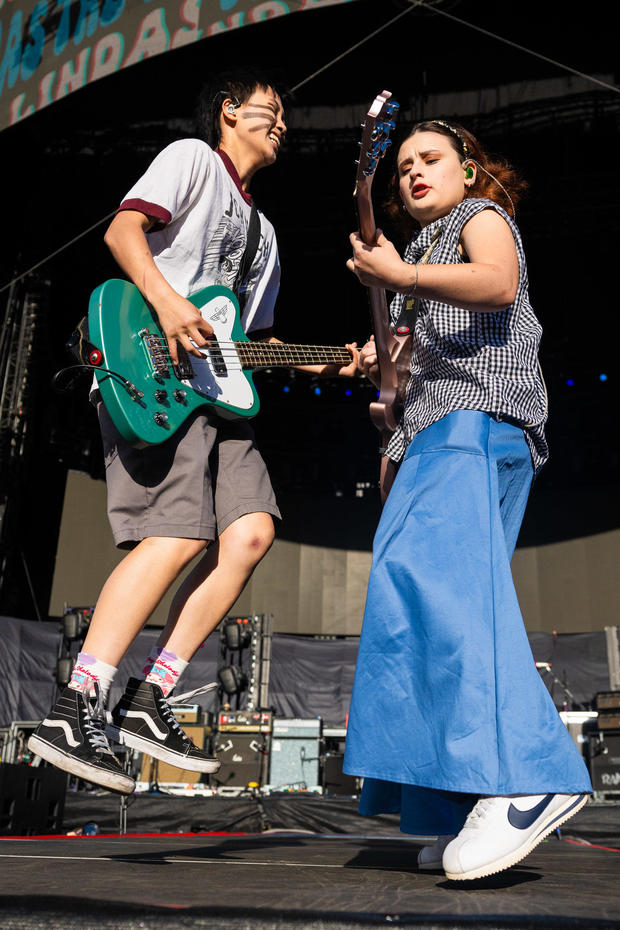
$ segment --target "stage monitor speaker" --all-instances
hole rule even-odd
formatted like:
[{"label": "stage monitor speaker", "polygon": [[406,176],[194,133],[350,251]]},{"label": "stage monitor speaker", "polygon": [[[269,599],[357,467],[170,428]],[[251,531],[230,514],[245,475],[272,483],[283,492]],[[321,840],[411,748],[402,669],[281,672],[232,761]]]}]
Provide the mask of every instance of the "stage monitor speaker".
[{"label": "stage monitor speaker", "polygon": [[359,781],[356,777],[343,773],[343,766],[344,754],[337,752],[326,752],[323,758],[323,785],[324,793],[328,796],[354,796],[359,794]]},{"label": "stage monitor speaker", "polygon": [[23,764],[5,764],[0,764],[0,835],[24,836],[45,835],[61,832],[67,781],[67,774],[55,768],[42,766],[34,767]]},{"label": "stage monitor speaker", "polygon": [[265,760],[267,756],[269,745],[269,736],[262,733],[223,732],[218,734],[215,746],[216,753],[222,764],[220,769],[212,778],[212,783],[218,787],[237,787],[244,788],[254,782],[261,786],[264,782]]},{"label": "stage monitor speaker", "polygon": [[620,794],[620,734],[614,734],[603,732],[599,732],[590,738],[589,744],[590,752],[590,770],[593,787],[596,792]]},{"label": "stage monitor speaker", "polygon": [[[199,772],[182,769],[153,758],[145,753],[143,754],[140,780],[149,784],[155,783],[160,784],[172,783],[195,784],[206,778]],[[202,725],[183,725],[183,730],[192,740],[197,747],[201,749],[205,748],[207,737],[207,727]]]}]

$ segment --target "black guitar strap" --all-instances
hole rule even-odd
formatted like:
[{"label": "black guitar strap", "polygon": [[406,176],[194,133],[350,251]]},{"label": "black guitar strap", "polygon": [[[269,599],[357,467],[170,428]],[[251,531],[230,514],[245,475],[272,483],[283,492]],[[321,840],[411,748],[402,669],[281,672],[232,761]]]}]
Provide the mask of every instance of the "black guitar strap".
[{"label": "black guitar strap", "polygon": [[[412,297],[405,297],[399,317],[392,330],[397,335],[406,336],[410,334],[414,331],[419,311],[420,299]],[[435,232],[428,248],[422,257],[417,264],[427,264],[441,236],[442,227],[439,227]]]},{"label": "black guitar strap", "polygon": [[242,313],[248,296],[244,283],[253,263],[259,243],[260,237],[260,220],[257,208],[253,201],[250,216],[248,227],[245,251],[242,257],[236,279],[232,289],[238,298],[241,312]]}]

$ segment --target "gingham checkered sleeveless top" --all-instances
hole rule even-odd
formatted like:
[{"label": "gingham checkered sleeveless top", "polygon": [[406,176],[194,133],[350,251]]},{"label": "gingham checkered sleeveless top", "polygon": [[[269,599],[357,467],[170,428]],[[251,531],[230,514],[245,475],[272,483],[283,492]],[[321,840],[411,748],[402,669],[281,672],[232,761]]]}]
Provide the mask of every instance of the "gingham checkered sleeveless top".
[{"label": "gingham checkered sleeveless top", "polygon": [[[421,299],[412,343],[411,374],[407,389],[403,416],[387,447],[387,455],[398,463],[415,434],[454,410],[465,409],[481,410],[522,425],[530,449],[535,471],[539,470],[549,456],[543,427],[547,417],[546,389],[538,366],[538,350],[542,329],[529,301],[527,268],[520,233],[514,222],[500,206],[488,199],[467,199],[458,204],[449,214],[425,227],[406,249],[403,260],[413,264],[425,254],[437,229],[442,230],[430,258],[430,264],[460,264],[465,262],[457,250],[461,231],[468,220],[484,209],[493,209],[503,217],[512,231],[518,256],[519,280],[514,304],[504,310],[495,312],[473,312],[433,300]],[[390,306],[391,320],[396,323],[402,311],[404,295],[396,295]]]}]

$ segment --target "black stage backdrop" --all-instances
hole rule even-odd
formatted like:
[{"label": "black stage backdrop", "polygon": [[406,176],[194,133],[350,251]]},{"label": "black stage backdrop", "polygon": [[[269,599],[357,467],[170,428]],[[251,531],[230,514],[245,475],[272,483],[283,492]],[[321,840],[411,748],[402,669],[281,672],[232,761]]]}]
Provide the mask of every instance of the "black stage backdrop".
[{"label": "black stage backdrop", "polygon": [[[321,717],[325,724],[343,725],[346,720],[353,681],[358,644],[358,637],[325,639],[299,635],[275,634],[273,638],[269,702],[279,717]],[[7,726],[14,721],[39,720],[47,713],[54,697],[56,660],[60,638],[56,624],[1,617],[0,634],[4,646],[0,654],[0,726]],[[561,684],[569,688],[578,704],[590,708],[596,692],[610,689],[605,634],[598,633],[564,634],[530,633],[529,638],[536,661],[550,663],[554,677],[543,671],[543,678],[557,706],[562,709],[566,696]],[[198,652],[185,673],[179,687],[181,693],[216,679],[219,644],[219,638],[216,632]],[[138,673],[159,632],[147,630],[140,634],[122,663],[110,697],[112,704],[116,702],[129,675]],[[215,710],[216,694],[212,692],[196,699],[205,710]],[[568,709],[575,709],[571,701],[567,699]]]}]

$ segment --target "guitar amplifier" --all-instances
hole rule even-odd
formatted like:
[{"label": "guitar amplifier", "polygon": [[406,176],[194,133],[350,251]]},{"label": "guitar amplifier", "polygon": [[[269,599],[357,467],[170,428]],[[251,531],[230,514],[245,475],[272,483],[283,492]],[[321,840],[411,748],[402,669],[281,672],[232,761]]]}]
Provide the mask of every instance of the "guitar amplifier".
[{"label": "guitar amplifier", "polygon": [[598,713],[598,730],[620,730],[620,691],[613,692],[598,692],[596,696],[596,705]]},{"label": "guitar amplifier", "polygon": [[226,732],[255,733],[271,733],[273,715],[272,711],[238,711],[232,711],[220,711],[218,715],[218,723],[217,728],[220,733]]},{"label": "guitar amplifier", "polygon": [[254,732],[220,731],[215,742],[215,752],[222,764],[220,770],[211,777],[211,783],[219,789],[236,787],[245,788],[253,782],[259,786],[263,786],[266,767],[265,762],[269,748],[269,734]]},{"label": "guitar amplifier", "polygon": [[[202,773],[183,769],[153,758],[145,753],[142,757],[141,771],[139,780],[151,784],[155,782],[159,784],[176,783],[194,784],[209,778]],[[209,727],[199,725],[183,725],[183,730],[192,740],[198,748],[203,749],[207,744]]]},{"label": "guitar amplifier", "polygon": [[269,787],[273,790],[288,790],[293,786],[317,792],[321,791],[320,767],[321,755],[321,718],[274,718],[273,723],[273,731],[270,756]]},{"label": "guitar amplifier", "polygon": [[601,732],[597,734],[597,738],[591,737],[589,746],[590,750],[590,772],[593,786],[595,791],[603,793],[611,793],[620,794],[620,734],[613,734]]},{"label": "guitar amplifier", "polygon": [[339,752],[326,752],[323,761],[323,783],[324,793],[328,796],[357,796],[360,792],[360,781],[357,777],[346,774],[343,771],[344,754]]},{"label": "guitar amplifier", "polygon": [[187,723],[192,723],[197,724],[201,722],[202,712],[200,705],[196,704],[190,704],[186,705],[172,705],[172,711],[177,721],[182,724]]},{"label": "guitar amplifier", "polygon": [[597,711],[601,712],[616,711],[620,714],[620,691],[614,691],[612,692],[598,692],[596,695],[596,707]]}]

